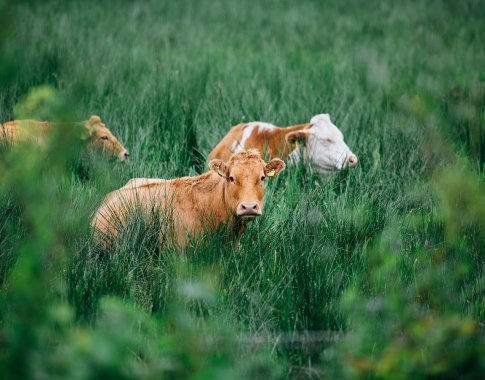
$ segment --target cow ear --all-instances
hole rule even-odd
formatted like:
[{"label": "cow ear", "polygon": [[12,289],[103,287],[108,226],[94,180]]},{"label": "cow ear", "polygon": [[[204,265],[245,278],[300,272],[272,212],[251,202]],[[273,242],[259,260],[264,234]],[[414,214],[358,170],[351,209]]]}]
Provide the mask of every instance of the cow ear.
[{"label": "cow ear", "polygon": [[223,161],[219,159],[214,159],[209,162],[209,167],[218,174],[222,177],[227,178],[226,169],[227,171],[224,161]]},{"label": "cow ear", "polygon": [[290,132],[285,136],[287,143],[291,144],[304,143],[309,138],[310,134],[310,133],[300,130],[301,131],[296,131]]},{"label": "cow ear", "polygon": [[265,165],[264,171],[266,176],[271,177],[275,176],[277,174],[281,171],[285,169],[286,165],[285,164],[282,160],[278,158],[275,158]]},{"label": "cow ear", "polygon": [[97,124],[101,123],[101,121],[100,117],[96,115],[92,115],[89,120],[89,123],[93,125],[93,124]]},{"label": "cow ear", "polygon": [[86,140],[90,138],[94,131],[92,127],[87,123],[80,126],[80,139],[82,140]]}]

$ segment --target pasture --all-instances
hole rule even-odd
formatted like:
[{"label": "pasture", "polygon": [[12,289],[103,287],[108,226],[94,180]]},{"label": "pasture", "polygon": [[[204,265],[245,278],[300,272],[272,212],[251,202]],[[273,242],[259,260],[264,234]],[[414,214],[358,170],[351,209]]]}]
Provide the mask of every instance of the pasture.
[{"label": "pasture", "polygon": [[[1,378],[338,379],[479,379],[485,372],[485,188],[483,171],[485,158],[485,5],[480,1],[414,1],[398,2],[249,0],[117,1],[0,1],[0,123],[20,117],[54,120],[85,120],[96,114],[131,153],[127,162],[112,162],[83,150],[70,133],[55,135],[49,149],[0,147],[0,374]],[[88,222],[106,194],[135,177],[172,178],[208,172],[208,154],[234,124],[260,120],[282,126],[305,123],[318,113],[328,113],[359,160],[358,166],[322,178],[303,165],[288,168],[266,185],[264,216],[250,223],[239,244],[229,240],[224,229],[209,234],[180,251],[158,245],[158,227],[135,218],[124,235],[105,253],[93,244]]]}]

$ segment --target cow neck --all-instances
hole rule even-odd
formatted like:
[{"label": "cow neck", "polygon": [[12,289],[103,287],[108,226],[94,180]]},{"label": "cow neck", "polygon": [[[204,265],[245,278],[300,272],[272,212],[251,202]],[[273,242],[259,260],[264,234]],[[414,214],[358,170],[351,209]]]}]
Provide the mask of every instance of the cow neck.
[{"label": "cow neck", "polygon": [[226,205],[225,198],[225,179],[214,172],[210,172],[201,176],[206,176],[204,186],[197,187],[196,195],[198,192],[201,203],[201,210],[210,210],[206,213],[204,213],[204,218],[208,220],[213,219],[213,222],[217,225],[225,222],[230,213]]},{"label": "cow neck", "polygon": [[208,197],[204,197],[209,202],[205,205],[206,209],[212,210],[211,214],[204,216],[214,223],[214,227],[219,227],[225,224],[227,228],[228,233],[231,240],[235,239],[239,239],[243,231],[245,230],[247,222],[235,216],[232,210],[227,206],[226,195],[226,179],[213,172],[208,179],[211,183],[208,184],[208,189],[213,189],[211,192],[207,191]]},{"label": "cow neck", "polygon": [[276,143],[272,146],[271,141],[267,142],[270,146],[271,152],[271,158],[279,157],[286,160],[293,151],[298,148],[298,144],[288,144],[286,141],[286,135],[291,132],[294,132],[311,128],[311,124],[309,123],[285,127],[277,127],[277,128],[273,135],[273,139]]},{"label": "cow neck", "polygon": [[[219,225],[226,223],[228,228],[231,232],[230,235],[234,234],[235,238],[236,237],[240,236],[241,231],[245,230],[245,221],[241,220],[242,219],[236,217],[233,212],[227,205],[227,198],[226,200],[227,193],[226,184],[227,180],[220,176],[216,174],[217,185],[217,189],[215,199],[211,200],[211,207],[216,209],[215,215],[218,219],[214,221]],[[214,202],[218,202],[217,204]]]},{"label": "cow neck", "polygon": [[219,204],[215,207],[217,207],[217,210],[221,210],[222,221],[221,219],[220,221],[221,223],[226,221],[227,218],[231,215],[231,211],[229,209],[227,205],[226,198],[226,187],[227,179],[224,178],[216,174],[217,180],[218,181],[217,186],[217,194],[219,194],[219,191],[221,196],[217,196],[216,199]]}]

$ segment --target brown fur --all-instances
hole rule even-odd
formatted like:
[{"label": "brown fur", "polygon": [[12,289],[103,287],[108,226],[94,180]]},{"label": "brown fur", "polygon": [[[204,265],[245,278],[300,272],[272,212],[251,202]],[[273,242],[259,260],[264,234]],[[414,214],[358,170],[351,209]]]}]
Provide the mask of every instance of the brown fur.
[{"label": "brown fur", "polygon": [[21,142],[32,143],[43,143],[45,136],[53,127],[69,125],[67,126],[81,125],[85,127],[85,134],[86,144],[92,148],[101,149],[107,156],[114,157],[120,157],[120,159],[125,159],[119,156],[127,150],[116,138],[100,119],[99,116],[93,115],[89,120],[79,123],[51,123],[43,121],[27,120],[16,120],[0,124],[0,140],[12,144],[16,144]]},{"label": "brown fur", "polygon": [[[240,223],[236,210],[242,201],[260,202],[261,211],[264,192],[263,180],[268,171],[278,172],[284,169],[284,163],[277,158],[267,164],[261,159],[261,155],[255,150],[241,152],[233,155],[227,163],[220,160],[215,160],[210,163],[211,171],[201,175],[192,177],[184,177],[170,180],[141,178],[132,179],[124,187],[107,195],[99,208],[94,215],[91,224],[95,229],[95,237],[103,239],[110,237],[116,237],[120,231],[126,227],[128,219],[135,210],[140,209],[146,216],[153,210],[159,211],[161,215],[171,212],[173,220],[173,226],[171,240],[178,246],[184,245],[187,237],[196,237],[205,231],[213,229],[227,223],[231,226],[240,226],[239,233],[244,230],[245,222]],[[168,223],[165,219],[160,223]]]},{"label": "brown fur", "polygon": [[303,133],[312,126],[310,123],[291,126],[284,128],[275,126],[272,130],[255,128],[242,147],[239,145],[241,141],[244,131],[248,124],[239,124],[233,127],[213,150],[209,155],[210,159],[218,158],[226,161],[233,153],[232,149],[235,143],[239,147],[243,149],[257,149],[264,153],[266,157],[271,158],[279,157],[286,159],[291,151],[295,148],[295,144],[298,142],[298,138],[291,138],[299,133]]}]

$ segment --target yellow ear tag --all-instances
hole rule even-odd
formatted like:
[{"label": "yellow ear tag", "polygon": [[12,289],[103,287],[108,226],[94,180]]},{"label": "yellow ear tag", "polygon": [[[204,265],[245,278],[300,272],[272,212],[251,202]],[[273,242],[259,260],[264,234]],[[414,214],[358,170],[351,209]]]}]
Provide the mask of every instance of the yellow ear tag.
[{"label": "yellow ear tag", "polygon": [[272,177],[275,175],[275,169],[271,170],[271,171],[267,173],[267,176]]},{"label": "yellow ear tag", "polygon": [[223,177],[226,177],[222,170],[219,168],[218,167],[217,172],[218,174]]}]

